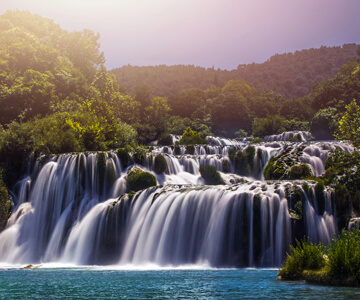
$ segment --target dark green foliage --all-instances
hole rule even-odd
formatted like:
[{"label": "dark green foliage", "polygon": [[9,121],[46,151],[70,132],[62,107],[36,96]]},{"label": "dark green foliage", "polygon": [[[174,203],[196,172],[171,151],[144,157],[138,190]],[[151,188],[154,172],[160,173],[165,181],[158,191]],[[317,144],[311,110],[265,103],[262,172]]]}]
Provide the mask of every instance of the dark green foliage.
[{"label": "dark green foliage", "polygon": [[228,173],[226,172],[230,172],[230,165],[229,160],[225,159],[223,159],[222,162],[222,168],[223,172]]},{"label": "dark green foliage", "polygon": [[230,150],[229,148],[228,155],[230,160],[233,161],[234,161],[236,154],[236,150],[232,148]]},{"label": "dark green foliage", "polygon": [[173,145],[173,139],[171,135],[169,134],[163,134],[158,140],[158,145],[169,146]]},{"label": "dark green foliage", "polygon": [[121,162],[123,167],[127,167],[129,166],[131,162],[131,158],[128,152],[125,148],[121,148],[117,150],[117,155]]},{"label": "dark green foliage", "polygon": [[106,167],[106,159],[107,161],[106,155],[104,152],[100,152],[98,153],[97,162],[97,168],[99,185],[100,191],[102,191],[104,186],[104,182]]},{"label": "dark green foliage", "polygon": [[280,162],[278,162],[276,157],[272,157],[268,162],[264,168],[263,173],[265,180],[276,180],[281,179],[283,175],[284,175],[286,170],[286,166]]},{"label": "dark green foliage", "polygon": [[316,212],[320,215],[322,215],[324,213],[325,207],[325,193],[324,195],[325,187],[324,182],[320,180],[317,183],[315,186],[315,193],[317,204],[318,211]]},{"label": "dark green foliage", "polygon": [[360,230],[354,230],[350,231],[343,230],[341,234],[338,238],[333,240],[327,251],[328,258],[329,274],[334,278],[338,278],[343,279],[352,278],[360,282]]},{"label": "dark green foliage", "polygon": [[0,232],[3,230],[6,224],[11,213],[11,203],[8,195],[8,191],[6,186],[0,177]]},{"label": "dark green foliage", "polygon": [[220,174],[214,166],[200,166],[200,171],[201,175],[205,180],[206,184],[211,185],[221,185],[225,184]]},{"label": "dark green foliage", "polygon": [[291,167],[289,171],[288,176],[291,179],[304,179],[311,176],[312,174],[310,167],[306,164],[304,163],[300,163],[302,164],[297,164]]},{"label": "dark green foliage", "polygon": [[333,107],[330,107],[319,110],[311,120],[311,126],[310,130],[312,134],[316,140],[330,140],[334,139],[334,133],[337,128],[339,119],[338,110]]},{"label": "dark green foliage", "polygon": [[177,144],[176,144],[174,149],[175,151],[175,155],[180,155],[181,153],[181,149],[179,145]]},{"label": "dark green foliage", "polygon": [[279,270],[279,275],[285,279],[291,280],[302,279],[302,272],[305,270],[319,270],[325,266],[325,259],[323,255],[323,246],[320,242],[318,245],[314,244],[309,240],[304,239],[300,243],[297,239],[295,247],[291,245],[290,248],[290,254],[288,254],[286,259],[280,271]]},{"label": "dark green foliage", "polygon": [[[163,65],[140,67],[127,65],[113,70],[117,78],[119,83],[123,84],[129,91],[139,82],[147,82],[152,88],[154,95],[165,97],[179,92],[185,89],[195,89],[206,89],[213,85],[216,77],[216,82],[218,86],[230,80],[242,80],[248,82],[258,89],[269,91],[273,91],[277,94],[282,94],[287,99],[295,99],[306,95],[310,92],[313,85],[334,75],[343,64],[358,57],[356,53],[357,44],[348,44],[341,47],[322,47],[318,49],[303,50],[292,53],[276,54],[262,64],[243,64],[238,66],[236,70],[229,71],[210,68],[197,67],[193,65],[181,65],[167,66]],[[181,95],[183,100],[195,94],[200,101],[201,97],[196,92]]]},{"label": "dark green foliage", "polygon": [[195,146],[193,145],[187,145],[186,148],[186,150],[189,154],[194,155],[195,151]]},{"label": "dark green foliage", "polygon": [[207,143],[205,139],[202,138],[198,132],[194,131],[189,127],[184,131],[184,132],[181,139],[180,138],[179,144],[184,145],[204,144],[206,144]]},{"label": "dark green foliage", "polygon": [[285,119],[283,117],[276,115],[272,115],[265,118],[258,118],[254,119],[252,126],[252,135],[256,137],[263,137],[267,135],[277,134],[282,132],[285,131],[284,124]]},{"label": "dark green foliage", "polygon": [[160,154],[155,157],[154,164],[155,172],[158,174],[164,173],[168,167],[167,162],[164,156]]},{"label": "dark green foliage", "polygon": [[135,191],[135,192],[152,186],[156,186],[157,184],[156,177],[150,173],[144,171],[138,168],[132,168],[128,173],[127,181],[131,191]]},{"label": "dark green foliage", "polygon": [[133,150],[133,156],[134,162],[141,165],[143,164],[146,157],[147,150],[143,147],[141,146],[139,146],[134,149]]}]

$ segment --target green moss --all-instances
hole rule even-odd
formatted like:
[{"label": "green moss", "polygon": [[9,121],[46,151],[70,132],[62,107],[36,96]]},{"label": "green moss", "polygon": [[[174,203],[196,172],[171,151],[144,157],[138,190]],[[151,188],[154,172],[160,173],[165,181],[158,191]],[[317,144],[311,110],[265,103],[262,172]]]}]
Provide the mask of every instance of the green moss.
[{"label": "green moss", "polygon": [[223,172],[230,172],[230,164],[228,160],[227,159],[223,159],[222,162],[222,168]]},{"label": "green moss", "polygon": [[11,212],[11,202],[9,198],[8,191],[6,186],[0,177],[0,232],[3,230],[10,216]]},{"label": "green moss", "polygon": [[102,191],[104,182],[106,167],[106,154],[103,152],[99,152],[97,158],[97,167],[98,177],[99,187],[100,191]]},{"label": "green moss", "polygon": [[147,150],[143,147],[139,146],[134,149],[133,156],[134,161],[138,164],[143,165],[144,162],[146,157]]},{"label": "green moss", "polygon": [[200,170],[201,175],[205,180],[206,184],[211,185],[221,185],[225,184],[220,174],[214,166],[200,166],[199,172]]},{"label": "green moss", "polygon": [[125,168],[129,166],[131,162],[131,160],[130,156],[128,152],[125,148],[121,148],[117,150],[117,155],[122,164],[123,167]]},{"label": "green moss", "polygon": [[228,154],[229,158],[233,163],[236,155],[236,150],[232,148],[230,150],[229,148]]},{"label": "green moss", "polygon": [[311,176],[312,174],[310,167],[306,164],[304,163],[300,163],[302,164],[296,164],[292,166],[288,172],[288,176],[286,176],[290,179],[304,179]]},{"label": "green moss", "polygon": [[105,177],[106,179],[107,188],[110,188],[112,186],[116,179],[116,174],[114,164],[110,161],[112,160],[108,160],[107,165]]},{"label": "green moss", "polygon": [[317,203],[318,213],[319,215],[323,215],[325,208],[325,196],[324,191],[325,193],[325,187],[324,182],[320,180],[315,186],[315,194]]},{"label": "green moss", "polygon": [[175,155],[181,155],[181,149],[179,145],[177,145],[179,144],[175,145],[174,152],[175,150]]},{"label": "green moss", "polygon": [[195,151],[195,146],[193,145],[187,145],[186,148],[187,152],[192,155],[194,155]]},{"label": "green moss", "polygon": [[154,168],[155,166],[155,172],[158,174],[164,173],[168,167],[167,162],[164,156],[160,154],[155,157]]},{"label": "green moss", "polygon": [[137,191],[148,188],[152,186],[156,186],[157,184],[156,177],[152,174],[144,171],[138,168],[134,167],[129,170],[127,178],[127,181],[131,191]]}]

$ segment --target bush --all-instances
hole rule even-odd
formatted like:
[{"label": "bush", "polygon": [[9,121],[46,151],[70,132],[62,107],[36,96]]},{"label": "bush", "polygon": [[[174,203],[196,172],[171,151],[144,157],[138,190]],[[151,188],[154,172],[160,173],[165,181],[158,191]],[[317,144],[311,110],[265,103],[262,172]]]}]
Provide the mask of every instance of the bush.
[{"label": "bush", "polygon": [[0,232],[3,230],[10,216],[11,212],[11,203],[9,199],[8,192],[8,191],[4,183],[0,177]]},{"label": "bush", "polygon": [[312,243],[309,239],[307,240],[303,239],[300,243],[297,239],[296,242],[296,246],[290,245],[290,255],[288,254],[286,259],[280,271],[279,270],[279,275],[285,279],[295,280],[302,278],[302,272],[305,270],[319,270],[325,266],[325,259],[323,253],[323,246],[320,242],[318,245]]},{"label": "bush", "polygon": [[163,134],[163,136],[162,134],[158,140],[158,145],[170,146],[173,145],[173,139],[172,135],[168,134]]},{"label": "bush", "polygon": [[340,278],[346,279],[350,277],[355,278],[358,282],[360,279],[360,230],[354,230],[350,231],[343,230],[341,234],[337,239],[333,240],[327,252],[328,257],[329,273],[332,277],[336,278]]},{"label": "bush", "polygon": [[200,166],[199,172],[200,170],[201,175],[205,180],[206,184],[211,185],[221,185],[225,184],[220,174],[214,166]]},{"label": "bush", "polygon": [[310,167],[306,164],[304,163],[300,163],[302,164],[298,164],[291,167],[288,174],[290,180],[291,179],[304,179],[311,176],[312,174]]},{"label": "bush", "polygon": [[141,165],[143,164],[146,157],[146,154],[147,152],[145,148],[141,146],[137,146],[133,151],[133,158],[135,162],[136,163]]},{"label": "bush", "polygon": [[189,127],[184,131],[184,132],[181,139],[180,139],[179,143],[183,145],[188,145],[201,144],[205,144],[207,143],[205,139],[202,138],[198,132],[194,131]]},{"label": "bush", "polygon": [[154,162],[155,172],[158,174],[164,173],[168,167],[167,162],[164,156],[160,154],[156,156]]},{"label": "bush", "polygon": [[139,168],[134,167],[129,170],[127,177],[127,181],[131,191],[137,191],[148,188],[152,186],[156,186],[157,184],[156,177],[152,174],[144,171]]},{"label": "bush", "polygon": [[226,172],[230,172],[230,165],[229,160],[225,159],[223,159],[222,162],[222,166],[223,172],[228,173]]}]

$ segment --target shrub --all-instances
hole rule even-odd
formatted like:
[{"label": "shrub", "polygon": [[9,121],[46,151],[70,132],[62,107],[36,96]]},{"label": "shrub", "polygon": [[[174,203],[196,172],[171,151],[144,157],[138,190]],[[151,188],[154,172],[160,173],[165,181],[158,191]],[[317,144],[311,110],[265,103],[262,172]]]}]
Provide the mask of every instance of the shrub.
[{"label": "shrub", "polygon": [[220,174],[214,166],[200,166],[200,171],[201,175],[205,180],[206,184],[211,185],[216,185],[225,184]]},{"label": "shrub", "polygon": [[170,146],[173,145],[173,137],[169,134],[163,134],[163,136],[162,134],[158,140],[158,145]]},{"label": "shrub", "polygon": [[141,146],[137,146],[133,151],[133,158],[135,162],[135,163],[140,164],[142,165],[146,157],[146,154],[147,152],[145,148]]},{"label": "shrub", "polygon": [[288,174],[289,179],[304,179],[311,176],[312,174],[310,167],[306,164],[304,163],[300,163],[302,164],[297,164],[291,167]]},{"label": "shrub", "polygon": [[325,259],[323,253],[323,246],[320,242],[318,245],[312,243],[309,239],[307,240],[303,239],[300,243],[297,239],[296,242],[296,246],[290,245],[290,256],[288,253],[286,259],[283,265],[281,270],[279,271],[279,275],[286,279],[290,279],[293,280],[302,278],[302,272],[305,270],[319,270],[325,266]]},{"label": "shrub", "polygon": [[156,156],[154,162],[155,172],[158,174],[164,173],[168,167],[167,162],[164,156],[160,154]]},{"label": "shrub", "polygon": [[127,181],[131,191],[137,191],[148,188],[152,186],[156,186],[157,184],[156,177],[152,174],[144,171],[139,168],[134,167],[129,170],[127,178]]},{"label": "shrub", "polygon": [[329,273],[332,277],[337,278],[341,278],[345,279],[351,277],[357,280],[360,280],[360,230],[355,230],[349,231],[343,230],[341,234],[337,239],[333,240],[327,252],[328,257]]},{"label": "shrub", "polygon": [[198,132],[194,131],[189,127],[184,131],[184,132],[181,139],[180,139],[179,143],[183,145],[188,145],[201,144],[205,144],[207,143],[205,139],[202,138]]}]

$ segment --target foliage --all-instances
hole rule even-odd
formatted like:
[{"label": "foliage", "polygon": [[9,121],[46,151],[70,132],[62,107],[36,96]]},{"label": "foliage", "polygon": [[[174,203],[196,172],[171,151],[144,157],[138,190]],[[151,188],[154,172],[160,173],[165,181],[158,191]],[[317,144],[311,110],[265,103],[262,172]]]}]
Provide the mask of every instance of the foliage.
[{"label": "foliage", "polygon": [[295,99],[307,95],[316,83],[334,76],[343,64],[358,57],[356,53],[357,44],[347,44],[340,47],[322,47],[318,49],[312,49],[297,51],[293,53],[276,54],[264,63],[258,64],[255,63],[239,65],[236,70],[227,71],[218,69],[197,67],[193,65],[181,65],[167,66],[163,65],[140,67],[127,65],[112,71],[116,76],[119,83],[123,84],[129,91],[139,82],[147,82],[152,88],[154,95],[165,97],[179,92],[186,89],[200,89],[205,90],[212,87],[216,90],[217,86],[222,86],[230,80],[238,80],[245,81],[252,85],[255,89],[266,91],[273,91],[277,94],[282,94],[287,99]]},{"label": "foliage", "polygon": [[142,146],[138,146],[133,149],[133,156],[134,162],[141,165],[143,164],[146,157],[147,150],[143,147]]},{"label": "foliage", "polygon": [[360,281],[360,230],[355,230],[349,231],[343,230],[341,234],[338,238],[333,240],[327,251],[328,259],[329,273],[332,277],[337,278],[353,278],[358,281]]},{"label": "foliage", "polygon": [[154,164],[155,172],[158,174],[164,173],[168,167],[167,162],[164,156],[160,154],[155,157]]},{"label": "foliage", "polygon": [[305,179],[311,176],[312,174],[311,170],[308,164],[302,163],[300,164],[296,164],[294,165],[290,168],[288,176],[292,179]]},{"label": "foliage", "polygon": [[189,127],[184,131],[184,132],[179,142],[179,144],[186,145],[202,144],[206,144],[207,143],[205,139],[202,138],[198,132],[194,131]]},{"label": "foliage", "polygon": [[168,127],[168,121],[170,108],[167,103],[166,99],[159,97],[157,97],[152,99],[152,105],[145,108],[145,114],[144,118],[147,124],[148,124],[154,128],[156,133],[156,137],[158,137],[162,134],[166,132]]},{"label": "foliage", "polygon": [[3,230],[6,224],[11,212],[11,202],[8,195],[8,191],[6,185],[5,185],[0,176],[0,232]]},{"label": "foliage", "polygon": [[200,170],[201,175],[205,180],[206,184],[211,185],[221,185],[225,184],[225,183],[220,174],[214,166],[200,166],[199,172]]},{"label": "foliage", "polygon": [[173,145],[173,139],[172,135],[168,134],[163,134],[163,136],[162,134],[158,140],[158,145],[170,146]]},{"label": "foliage", "polygon": [[255,118],[252,124],[252,135],[258,137],[263,137],[267,135],[277,134],[282,132],[285,131],[284,125],[283,125],[285,120],[283,117],[276,115],[271,115],[265,118]]},{"label": "foliage", "polygon": [[337,128],[339,120],[339,117],[337,109],[333,107],[327,107],[329,108],[320,109],[314,116],[311,121],[311,125],[310,130],[312,135],[318,140],[330,140],[334,138],[334,133]]},{"label": "foliage", "polygon": [[121,148],[117,150],[117,155],[122,164],[123,167],[127,167],[129,166],[131,162],[131,158],[128,151],[125,148]]},{"label": "foliage", "polygon": [[296,246],[290,245],[290,254],[287,254],[287,257],[280,271],[279,270],[279,275],[287,279],[294,280],[302,278],[302,272],[305,270],[319,270],[325,266],[325,259],[323,253],[323,246],[320,242],[318,245],[314,244],[308,239],[304,239],[300,242],[296,240]]},{"label": "foliage", "polygon": [[135,192],[144,189],[148,188],[152,186],[156,186],[157,182],[155,176],[138,168],[133,168],[129,170],[127,177],[127,182],[130,188],[130,190]]},{"label": "foliage", "polygon": [[339,122],[338,132],[336,134],[336,138],[342,140],[348,140],[352,142],[356,147],[360,146],[360,108],[357,104],[355,99],[353,99],[350,104],[345,106],[346,111],[345,113]]}]

